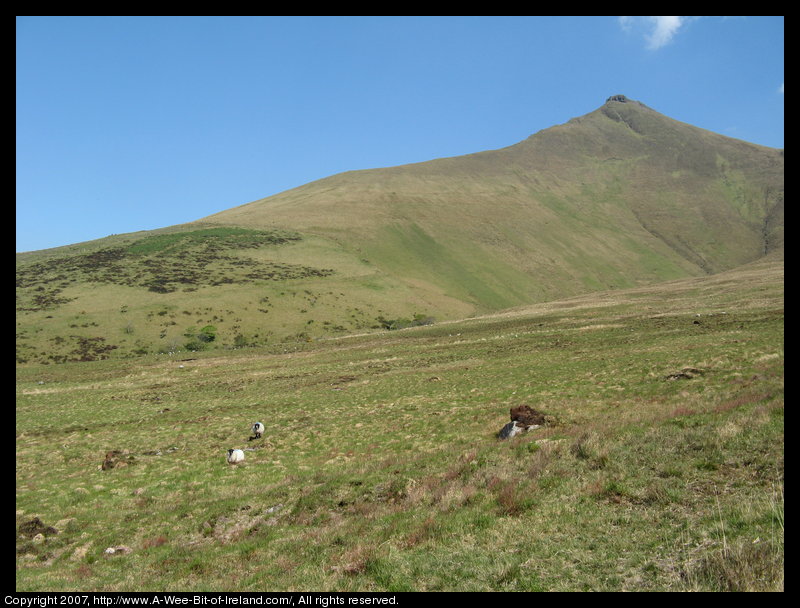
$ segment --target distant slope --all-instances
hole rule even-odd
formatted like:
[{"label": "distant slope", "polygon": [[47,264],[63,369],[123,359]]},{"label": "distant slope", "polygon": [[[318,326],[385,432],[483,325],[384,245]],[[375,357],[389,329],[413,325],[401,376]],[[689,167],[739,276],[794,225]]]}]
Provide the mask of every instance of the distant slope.
[{"label": "distant slope", "polygon": [[783,251],[783,151],[750,144],[675,121],[635,101],[616,95],[593,112],[539,132],[508,148],[402,166],[342,173],[184,225],[17,256],[18,357],[19,361],[64,360],[175,350],[197,345],[202,328],[213,327],[216,338],[199,346],[241,346],[402,325],[416,318],[453,319],[600,290],[626,288],[724,271]]},{"label": "distant slope", "polygon": [[283,193],[204,218],[203,222],[256,227],[284,227],[321,234],[365,255],[371,263],[410,284],[435,285],[445,293],[484,310],[591,290],[632,286],[685,276],[718,272],[750,261],[783,246],[783,152],[732,139],[675,121],[635,101],[615,96],[594,112],[540,132],[509,148],[391,168],[342,173]]}]

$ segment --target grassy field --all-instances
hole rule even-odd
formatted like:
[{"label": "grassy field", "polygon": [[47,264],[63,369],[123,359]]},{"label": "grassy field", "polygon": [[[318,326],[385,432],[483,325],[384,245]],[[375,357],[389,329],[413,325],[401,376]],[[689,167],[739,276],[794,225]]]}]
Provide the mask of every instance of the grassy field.
[{"label": "grassy field", "polygon": [[[784,590],[783,262],[754,265],[707,278],[685,279],[654,287],[599,293],[459,322],[309,342],[279,343],[267,348],[17,367],[16,425],[16,590],[47,590],[608,591],[749,591]],[[503,442],[496,437],[512,406],[527,403],[552,417],[553,424]],[[246,462],[234,467],[224,461],[227,448],[245,448]],[[263,439],[249,441],[249,427],[256,420],[267,425]],[[114,468],[100,467],[109,451]]]}]

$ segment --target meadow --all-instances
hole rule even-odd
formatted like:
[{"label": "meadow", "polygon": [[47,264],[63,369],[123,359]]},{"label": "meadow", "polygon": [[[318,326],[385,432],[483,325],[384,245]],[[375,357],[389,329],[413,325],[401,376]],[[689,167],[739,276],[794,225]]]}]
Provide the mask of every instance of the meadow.
[{"label": "meadow", "polygon": [[[298,591],[781,591],[784,586],[783,466],[784,438],[783,262],[762,262],[721,274],[620,291],[603,292],[477,318],[400,330],[211,352],[154,354],[133,358],[18,366],[16,406],[16,591]],[[504,442],[496,437],[511,407],[525,403],[551,416],[552,424]],[[244,448],[246,462],[232,467],[224,459],[228,448]],[[249,440],[249,426],[259,420],[267,426],[263,439]],[[108,453],[113,467],[102,467]]]}]

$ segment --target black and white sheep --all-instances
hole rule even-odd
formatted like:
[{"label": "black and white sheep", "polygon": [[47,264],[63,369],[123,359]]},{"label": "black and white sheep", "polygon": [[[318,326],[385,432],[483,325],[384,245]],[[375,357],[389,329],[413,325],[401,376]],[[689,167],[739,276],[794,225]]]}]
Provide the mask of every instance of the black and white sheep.
[{"label": "black and white sheep", "polygon": [[244,451],[240,449],[229,449],[227,452],[227,463],[234,465],[243,462],[245,458]]}]

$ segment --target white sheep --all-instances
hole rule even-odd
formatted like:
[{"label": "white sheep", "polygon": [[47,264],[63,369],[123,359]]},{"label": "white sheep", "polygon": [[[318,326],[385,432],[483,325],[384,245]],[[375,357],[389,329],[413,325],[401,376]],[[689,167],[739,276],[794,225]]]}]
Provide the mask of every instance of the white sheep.
[{"label": "white sheep", "polygon": [[227,462],[230,464],[237,464],[244,461],[245,456],[243,450],[239,449],[229,449],[227,452]]},{"label": "white sheep", "polygon": [[254,435],[254,439],[262,438],[261,437],[265,429],[264,425],[260,422],[256,422],[251,429]]}]

